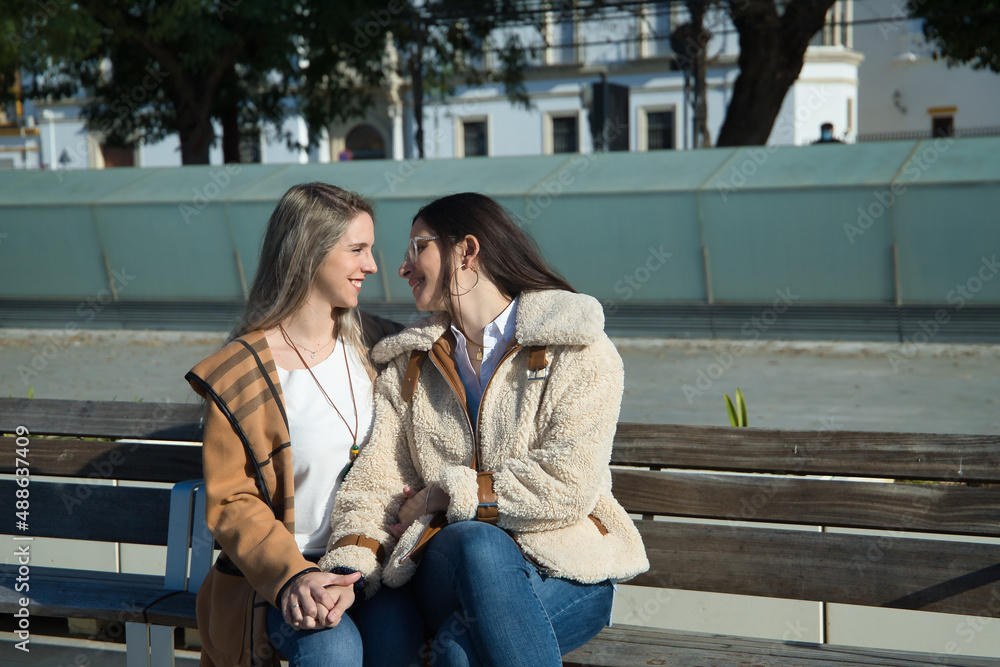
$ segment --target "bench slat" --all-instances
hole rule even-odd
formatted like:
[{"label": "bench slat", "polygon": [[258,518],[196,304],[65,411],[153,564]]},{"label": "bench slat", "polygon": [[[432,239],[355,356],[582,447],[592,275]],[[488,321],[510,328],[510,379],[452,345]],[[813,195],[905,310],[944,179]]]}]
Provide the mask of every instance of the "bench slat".
[{"label": "bench slat", "polygon": [[788,642],[646,628],[618,624],[603,630],[589,643],[564,657],[564,667],[600,666],[605,667],[633,667],[637,665],[668,665],[675,667],[924,667],[946,665],[957,667],[996,667],[1000,660],[980,657],[895,651],[801,642]]},{"label": "bench slat", "polygon": [[[106,441],[55,438],[31,439],[28,456],[31,474],[96,479],[115,479],[174,483],[179,481],[202,478],[201,446]],[[5,456],[0,463],[0,473],[14,474],[16,465],[14,457]],[[0,451],[13,452],[15,447],[15,437],[0,438]]]},{"label": "bench slat", "polygon": [[[28,530],[18,530],[15,524],[17,518],[11,510],[4,515],[2,531],[4,534],[155,545],[167,545],[170,489],[164,489],[71,483],[50,483],[35,480],[30,483]],[[16,482],[9,480],[0,480],[0,498],[15,498]]]},{"label": "bench slat", "polygon": [[132,438],[200,442],[202,437],[199,425],[205,409],[200,403],[184,404],[43,399],[9,398],[0,400],[0,432],[14,433],[17,426],[26,426],[32,435],[59,435],[93,437]]},{"label": "bench slat", "polygon": [[793,476],[777,477],[754,475],[722,475],[714,473],[685,473],[616,469],[612,471],[615,497],[629,512],[715,519],[761,521],[796,524],[917,531],[988,536],[1000,536],[997,509],[1000,505],[1000,488],[819,479]]},{"label": "bench slat", "polygon": [[659,466],[670,468],[871,477],[885,477],[948,481],[1000,482],[1000,436],[987,435],[922,434],[837,431],[795,431],[749,428],[620,423],[615,440],[612,463],[623,465]]},{"label": "bench slat", "polygon": [[[117,622],[123,624],[127,622],[143,622],[143,609],[163,596],[163,577],[154,576],[80,571],[32,566],[28,591],[15,591],[14,578],[9,576],[0,587],[0,610],[8,614],[20,607],[19,598],[29,597],[29,611],[32,615],[58,617],[85,618]],[[123,626],[119,631],[124,632]]]},{"label": "bench slat", "polygon": [[1000,617],[1000,550],[996,544],[959,542],[823,532],[643,520],[636,522],[643,537],[652,570],[630,581],[638,585],[794,599]]},{"label": "bench slat", "polygon": [[195,607],[196,593],[179,593],[167,597],[150,607],[147,613],[150,624],[178,627],[196,628]]}]

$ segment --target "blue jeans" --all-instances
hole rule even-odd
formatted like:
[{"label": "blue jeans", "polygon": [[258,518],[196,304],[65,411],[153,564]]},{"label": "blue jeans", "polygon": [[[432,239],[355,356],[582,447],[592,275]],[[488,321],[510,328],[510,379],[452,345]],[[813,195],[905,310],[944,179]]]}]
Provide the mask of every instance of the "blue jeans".
[{"label": "blue jeans", "polygon": [[548,576],[524,557],[514,540],[501,529],[481,522],[467,521],[446,526],[430,543],[422,557],[412,584],[417,604],[428,627],[436,630],[431,656],[433,665],[525,667],[561,666],[561,656],[583,645],[599,632],[610,619],[614,587],[609,580],[590,585]]},{"label": "blue jeans", "polygon": [[285,622],[280,610],[269,604],[267,612],[267,627],[268,635],[273,646],[289,663],[290,667],[324,667],[334,665],[342,665],[346,667],[354,667],[362,664],[362,642],[360,633],[350,613],[344,614],[339,624],[335,627],[309,630],[296,629]]},{"label": "blue jeans", "polygon": [[289,662],[290,667],[322,667],[341,665],[348,667],[389,667],[420,664],[419,652],[423,639],[423,625],[409,588],[395,590],[384,587],[369,600],[351,607],[336,627],[311,630],[297,630],[286,623],[277,608],[268,606],[267,629],[275,647]]}]

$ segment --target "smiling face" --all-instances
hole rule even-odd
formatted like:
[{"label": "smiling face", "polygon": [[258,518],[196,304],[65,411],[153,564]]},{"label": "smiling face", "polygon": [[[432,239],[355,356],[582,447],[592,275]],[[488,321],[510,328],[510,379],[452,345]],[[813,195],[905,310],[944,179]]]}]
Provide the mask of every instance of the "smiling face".
[{"label": "smiling face", "polygon": [[[445,259],[440,239],[417,241],[418,254],[414,262],[407,258],[402,264],[398,272],[402,278],[407,279],[413,292],[416,308],[421,311],[437,311],[446,309],[446,302],[442,282]],[[409,244],[415,238],[422,237],[437,236],[436,232],[427,225],[422,219],[418,218],[412,225]]]},{"label": "smiling face", "polygon": [[367,276],[377,272],[377,267],[372,254],[374,239],[374,226],[372,218],[368,213],[362,212],[350,222],[346,231],[337,244],[330,250],[315,277],[312,288],[313,296],[327,303],[334,308],[349,308],[357,306],[362,283]]}]

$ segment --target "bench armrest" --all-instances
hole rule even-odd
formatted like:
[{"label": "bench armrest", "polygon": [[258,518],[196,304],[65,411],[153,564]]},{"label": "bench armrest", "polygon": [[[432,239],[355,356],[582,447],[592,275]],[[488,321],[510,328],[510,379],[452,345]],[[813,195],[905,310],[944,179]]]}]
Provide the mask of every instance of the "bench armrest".
[{"label": "bench armrest", "polygon": [[207,528],[205,510],[207,504],[203,479],[178,482],[171,489],[166,568],[164,582],[164,589],[195,593],[211,567],[214,553],[214,540]]}]

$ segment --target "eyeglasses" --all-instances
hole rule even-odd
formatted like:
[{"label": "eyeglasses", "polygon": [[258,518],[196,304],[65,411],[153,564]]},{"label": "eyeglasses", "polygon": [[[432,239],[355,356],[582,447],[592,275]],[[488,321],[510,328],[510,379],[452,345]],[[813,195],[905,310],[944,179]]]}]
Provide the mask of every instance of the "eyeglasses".
[{"label": "eyeglasses", "polygon": [[[404,262],[408,261],[412,264],[416,263],[420,251],[426,246],[427,242],[439,239],[439,236],[418,236],[410,239],[410,242],[404,255]],[[423,245],[418,246],[418,243],[423,243]]]}]

